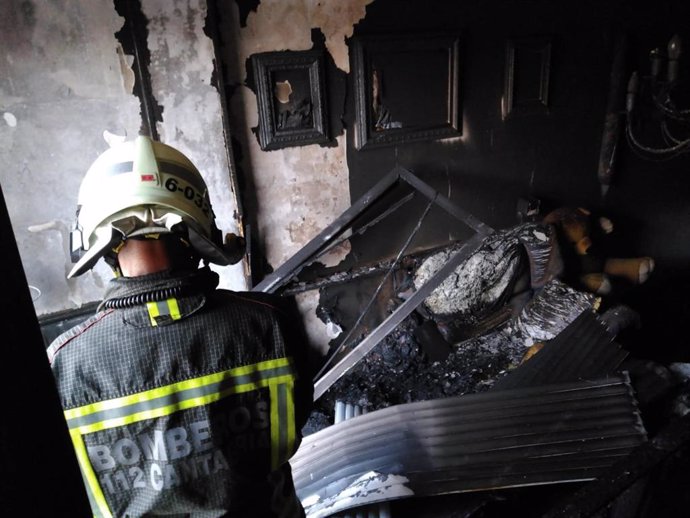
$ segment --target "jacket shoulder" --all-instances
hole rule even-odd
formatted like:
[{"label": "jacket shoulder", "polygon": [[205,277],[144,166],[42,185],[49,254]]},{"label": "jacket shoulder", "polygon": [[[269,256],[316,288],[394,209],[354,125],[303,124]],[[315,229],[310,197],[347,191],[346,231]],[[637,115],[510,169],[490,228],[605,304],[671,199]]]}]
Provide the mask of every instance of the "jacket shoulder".
[{"label": "jacket shoulder", "polygon": [[274,313],[280,316],[294,316],[295,307],[292,307],[288,301],[282,297],[276,295],[259,292],[244,292],[225,290],[216,290],[216,294],[222,302],[233,306],[240,310],[259,313]]},{"label": "jacket shoulder", "polygon": [[109,309],[110,310],[101,311],[90,317],[80,324],[66,331],[55,339],[46,350],[50,364],[52,364],[58,353],[67,345],[72,341],[85,333],[89,329],[97,324],[114,311],[115,310]]}]

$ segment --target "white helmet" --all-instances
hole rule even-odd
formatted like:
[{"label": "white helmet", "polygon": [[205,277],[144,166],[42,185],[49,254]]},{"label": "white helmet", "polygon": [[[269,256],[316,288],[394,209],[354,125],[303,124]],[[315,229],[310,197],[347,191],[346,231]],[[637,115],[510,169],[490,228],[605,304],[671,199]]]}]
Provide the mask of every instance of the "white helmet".
[{"label": "white helmet", "polygon": [[241,259],[244,250],[224,246],[221,232],[216,226],[207,187],[200,173],[187,157],[175,149],[143,135],[134,140],[117,144],[99,156],[86,173],[79,191],[76,223],[71,234],[72,261],[76,263],[67,278],[80,275],[94,266],[98,259],[108,253],[125,238],[175,232],[185,232],[190,245],[202,259],[221,265],[234,264]]}]

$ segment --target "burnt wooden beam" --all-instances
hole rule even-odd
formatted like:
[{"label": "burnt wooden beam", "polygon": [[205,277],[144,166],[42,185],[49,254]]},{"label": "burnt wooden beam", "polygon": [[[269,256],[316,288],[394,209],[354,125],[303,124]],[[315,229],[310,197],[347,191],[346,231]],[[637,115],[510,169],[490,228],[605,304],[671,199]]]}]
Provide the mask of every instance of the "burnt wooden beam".
[{"label": "burnt wooden beam", "polygon": [[132,65],[135,76],[134,93],[138,98],[140,102],[141,124],[140,133],[149,136],[155,140],[159,140],[156,126],[156,122],[162,122],[162,115],[163,109],[157,102],[152,92],[151,79],[149,68],[151,59],[147,43],[148,31],[148,21],[142,12],[141,0],[115,0],[114,5],[117,13],[125,19],[122,29],[114,34],[122,46],[124,52],[133,56],[134,60]]},{"label": "burnt wooden beam", "polygon": [[[372,277],[384,273],[389,270],[394,263],[396,259],[390,259],[373,264],[365,265],[345,271],[339,271],[329,275],[315,278],[309,281],[298,281],[287,285],[284,289],[280,291],[280,295],[290,296],[305,292],[347,283],[363,278]],[[408,254],[403,256],[400,262],[404,264],[411,262],[411,261],[418,262],[423,260],[430,256],[443,251],[451,250],[459,246],[459,242],[453,242],[446,245],[418,252]]]}]

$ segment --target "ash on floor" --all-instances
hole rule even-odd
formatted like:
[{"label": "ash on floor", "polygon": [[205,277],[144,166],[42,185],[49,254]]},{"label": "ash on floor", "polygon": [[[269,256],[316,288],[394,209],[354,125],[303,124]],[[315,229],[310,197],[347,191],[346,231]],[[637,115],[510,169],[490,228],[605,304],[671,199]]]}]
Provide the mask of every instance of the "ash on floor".
[{"label": "ash on floor", "polygon": [[[555,278],[548,266],[552,261],[547,252],[554,242],[548,235],[548,228],[529,224],[489,237],[479,250],[457,268],[455,276],[432,292],[420,309],[405,320],[328,390],[317,402],[303,433],[309,435],[333,423],[335,401],[359,407],[363,413],[393,405],[481,392],[490,388],[497,380],[519,364],[530,346],[553,338],[583,311],[598,306],[598,297],[574,289]],[[448,252],[441,252],[421,265],[414,274],[417,284],[446,261]],[[439,299],[455,299],[455,306],[439,305]],[[487,270],[476,266],[484,263],[498,266]],[[494,286],[488,297],[485,287]],[[527,276],[529,281],[518,281]]]},{"label": "ash on floor", "polygon": [[418,319],[409,318],[380,343],[346,375],[336,382],[318,402],[303,432],[307,436],[333,423],[333,411],[336,400],[358,406],[365,412],[379,409],[398,404],[448,397],[484,391],[491,387],[495,381],[519,363],[525,352],[524,342],[501,330],[460,343],[443,361],[430,361],[428,356],[414,338],[414,331],[421,323]]}]

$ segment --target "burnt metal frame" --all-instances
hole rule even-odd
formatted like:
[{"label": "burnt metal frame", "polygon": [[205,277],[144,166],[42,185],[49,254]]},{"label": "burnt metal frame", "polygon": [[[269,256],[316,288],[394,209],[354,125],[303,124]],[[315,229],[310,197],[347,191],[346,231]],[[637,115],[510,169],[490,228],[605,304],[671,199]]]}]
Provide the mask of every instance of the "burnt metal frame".
[{"label": "burnt metal frame", "polygon": [[[327,118],[324,53],[318,49],[310,51],[292,51],[270,52],[255,54],[251,57],[257,92],[257,99],[259,119],[259,142],[262,150],[273,150],[287,147],[328,142],[330,138],[328,129]],[[310,101],[312,105],[312,126],[307,128],[297,128],[279,129],[275,115],[275,97],[273,93],[271,77],[273,72],[283,70],[302,70],[309,75]]]},{"label": "burnt metal frame", "polygon": [[[424,34],[411,37],[407,35],[381,36],[360,36],[353,41],[353,71],[356,108],[355,131],[355,148],[359,150],[411,141],[441,139],[461,136],[462,132],[459,88],[460,48],[460,36],[456,34]],[[426,126],[414,128],[393,128],[377,132],[373,131],[371,68],[370,49],[399,51],[435,49],[440,47],[445,48],[448,53],[447,77],[443,79],[448,84],[447,112],[445,121],[432,121]],[[411,98],[410,102],[420,102]]]},{"label": "burnt metal frame", "polygon": [[474,235],[463,244],[456,254],[451,257],[442,268],[401,305],[397,308],[375,329],[315,382],[314,393],[314,400],[318,399],[331,386],[392,331],[439,285],[468,257],[480,246],[484,238],[491,234],[494,230],[438,192],[406,169],[397,166],[383,178],[332,223],[275,271],[264,278],[253,290],[271,293],[275,292],[283,286],[314,260],[351,226],[355,219],[399,182],[404,182],[451,215],[475,231]]}]

